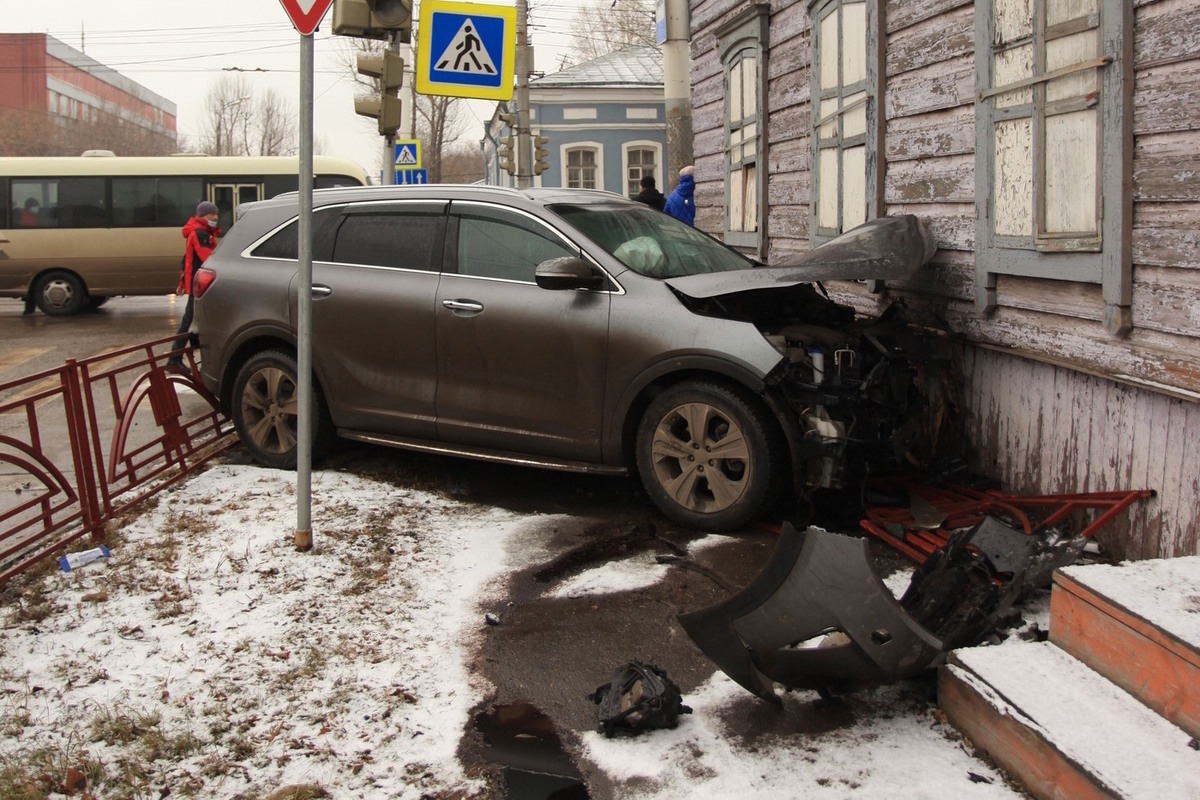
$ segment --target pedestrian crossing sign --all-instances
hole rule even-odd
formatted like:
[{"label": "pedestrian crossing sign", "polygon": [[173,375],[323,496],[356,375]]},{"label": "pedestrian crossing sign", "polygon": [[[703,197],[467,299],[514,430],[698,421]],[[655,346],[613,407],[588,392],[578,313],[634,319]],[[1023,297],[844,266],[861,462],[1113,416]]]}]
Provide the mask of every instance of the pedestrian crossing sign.
[{"label": "pedestrian crossing sign", "polygon": [[394,161],[396,169],[405,169],[418,168],[422,166],[421,157],[421,143],[419,139],[402,139],[396,141]]},{"label": "pedestrian crossing sign", "polygon": [[416,91],[421,94],[507,101],[513,96],[515,67],[516,7],[449,0],[423,0],[420,7],[420,35],[417,45]]}]

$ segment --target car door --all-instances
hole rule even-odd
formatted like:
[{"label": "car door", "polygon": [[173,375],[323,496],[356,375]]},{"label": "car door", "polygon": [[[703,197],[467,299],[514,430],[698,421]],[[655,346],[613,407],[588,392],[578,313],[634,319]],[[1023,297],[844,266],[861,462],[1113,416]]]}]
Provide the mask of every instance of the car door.
[{"label": "car door", "polygon": [[595,291],[541,290],[534,281],[536,265],[551,258],[580,255],[580,248],[533,215],[484,203],[455,202],[451,208],[446,267],[437,291],[436,328],[438,378],[436,404],[438,437],[444,441],[480,448],[594,463],[600,461],[600,440],[604,402],[609,306],[614,286]]},{"label": "car door", "polygon": [[434,413],[436,370],[433,315],[446,227],[446,203],[425,201],[360,203],[344,207],[324,242],[325,233],[315,231],[313,277],[313,359],[321,377],[336,425],[340,428],[430,439],[435,436]]}]

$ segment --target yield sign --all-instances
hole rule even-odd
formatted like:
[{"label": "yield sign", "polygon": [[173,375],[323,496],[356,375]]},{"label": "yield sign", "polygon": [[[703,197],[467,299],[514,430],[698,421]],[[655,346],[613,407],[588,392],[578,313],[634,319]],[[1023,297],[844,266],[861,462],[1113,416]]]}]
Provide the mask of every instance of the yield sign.
[{"label": "yield sign", "polygon": [[333,0],[280,0],[281,4],[288,15],[292,23],[299,33],[305,36],[312,35],[332,4]]}]

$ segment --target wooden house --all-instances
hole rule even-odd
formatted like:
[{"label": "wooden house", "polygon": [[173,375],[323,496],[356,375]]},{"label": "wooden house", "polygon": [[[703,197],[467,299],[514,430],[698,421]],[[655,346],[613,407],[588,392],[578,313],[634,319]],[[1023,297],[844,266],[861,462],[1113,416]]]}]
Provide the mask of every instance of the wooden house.
[{"label": "wooden house", "polygon": [[828,287],[837,297],[870,315],[897,298],[941,321],[965,339],[967,410],[976,468],[1020,492],[1064,492],[1151,488],[1157,492],[1100,537],[1108,552],[1130,559],[1200,554],[1200,16],[1192,0],[770,0],[692,0],[690,27],[698,226],[774,264],[877,216],[911,213],[924,218],[940,249],[920,278],[906,284],[847,283]]}]

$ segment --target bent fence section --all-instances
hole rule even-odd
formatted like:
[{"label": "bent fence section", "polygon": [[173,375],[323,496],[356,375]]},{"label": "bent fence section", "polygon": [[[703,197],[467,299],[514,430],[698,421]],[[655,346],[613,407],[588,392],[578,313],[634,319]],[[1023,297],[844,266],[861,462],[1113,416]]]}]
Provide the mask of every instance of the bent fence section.
[{"label": "bent fence section", "polygon": [[194,347],[182,351],[187,370],[167,369],[167,360],[173,353],[174,335],[51,369],[0,385],[0,468],[5,491],[0,492],[0,583],[86,536],[95,544],[104,540],[106,522],[180,480],[237,441],[230,422],[220,414],[217,402],[196,376]]}]

